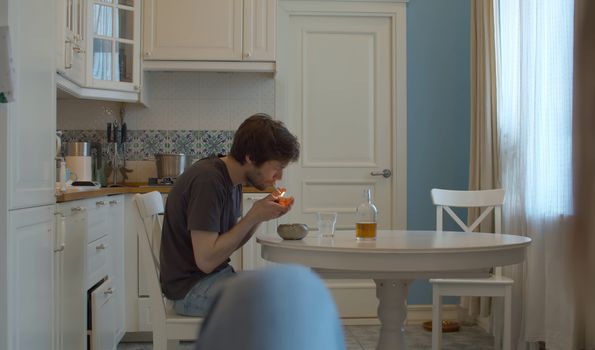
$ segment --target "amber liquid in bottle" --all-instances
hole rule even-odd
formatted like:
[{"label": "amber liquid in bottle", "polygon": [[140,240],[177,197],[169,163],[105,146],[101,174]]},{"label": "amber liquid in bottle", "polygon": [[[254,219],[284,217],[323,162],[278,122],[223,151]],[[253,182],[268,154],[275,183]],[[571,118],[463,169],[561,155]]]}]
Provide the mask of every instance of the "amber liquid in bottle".
[{"label": "amber liquid in bottle", "polygon": [[377,224],[375,223],[356,223],[356,238],[359,240],[369,240],[374,239],[376,238],[376,234]]}]

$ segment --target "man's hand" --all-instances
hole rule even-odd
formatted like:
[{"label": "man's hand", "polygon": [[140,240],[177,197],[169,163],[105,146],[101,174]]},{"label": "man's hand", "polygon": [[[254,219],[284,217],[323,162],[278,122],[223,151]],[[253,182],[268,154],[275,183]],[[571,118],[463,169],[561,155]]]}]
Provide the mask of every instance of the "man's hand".
[{"label": "man's hand", "polygon": [[262,199],[255,201],[252,207],[246,215],[248,217],[252,220],[259,222],[266,221],[277,218],[287,213],[292,207],[292,203],[287,205],[282,205],[276,201],[277,198],[270,193],[268,196]]}]

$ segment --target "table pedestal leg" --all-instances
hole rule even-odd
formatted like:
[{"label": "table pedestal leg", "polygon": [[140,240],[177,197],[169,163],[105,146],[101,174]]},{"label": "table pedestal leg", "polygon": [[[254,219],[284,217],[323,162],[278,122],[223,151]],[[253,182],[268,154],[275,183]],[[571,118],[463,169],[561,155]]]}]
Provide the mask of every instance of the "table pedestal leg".
[{"label": "table pedestal leg", "polygon": [[404,330],[404,325],[407,315],[407,299],[409,280],[401,280],[380,279],[374,280],[376,284],[376,294],[379,301],[378,311],[378,315],[381,325],[379,343],[378,341],[377,350],[398,349],[406,349]]}]

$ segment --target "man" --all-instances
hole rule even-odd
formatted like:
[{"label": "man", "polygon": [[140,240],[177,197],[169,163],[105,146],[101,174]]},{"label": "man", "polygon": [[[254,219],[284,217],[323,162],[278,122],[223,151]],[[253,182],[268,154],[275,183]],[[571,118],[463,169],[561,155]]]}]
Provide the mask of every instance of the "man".
[{"label": "man", "polygon": [[291,204],[280,205],[273,194],[255,202],[249,212],[240,221],[243,185],[251,185],[262,191],[272,186],[282,178],[283,170],[289,163],[297,160],[299,155],[299,144],[295,136],[290,133],[282,123],[265,114],[256,114],[245,120],[236,131],[230,152],[228,156],[206,158],[197,162],[180,176],[168,196],[162,233],[160,257],[160,280],[162,290],[167,298],[174,300],[176,312],[183,315],[198,316],[206,315],[223,280],[233,275],[235,271],[229,264],[231,254],[249,240],[260,223],[283,216],[291,209]]}]

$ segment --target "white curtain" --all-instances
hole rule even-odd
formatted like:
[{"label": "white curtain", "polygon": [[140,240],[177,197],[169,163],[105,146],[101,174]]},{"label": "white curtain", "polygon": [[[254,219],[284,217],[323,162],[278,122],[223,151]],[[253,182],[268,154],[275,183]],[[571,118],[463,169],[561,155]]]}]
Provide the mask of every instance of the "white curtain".
[{"label": "white curtain", "polygon": [[533,239],[525,264],[505,271],[521,285],[515,292],[515,299],[522,302],[514,305],[518,349],[531,348],[530,342],[545,341],[548,350],[562,350],[575,349],[575,326],[574,297],[570,280],[568,216],[572,213],[572,100],[573,0],[495,0],[497,16],[497,56],[498,124],[501,154],[502,184],[507,194],[504,210],[504,232],[525,234]]},{"label": "white curtain", "polygon": [[[112,40],[93,38],[93,67],[92,71],[93,79],[102,80],[112,80]],[[94,34],[106,37],[112,37],[112,26],[113,20],[112,16],[114,9],[104,5],[94,4],[93,9],[94,13],[93,20],[93,30]]]}]

